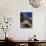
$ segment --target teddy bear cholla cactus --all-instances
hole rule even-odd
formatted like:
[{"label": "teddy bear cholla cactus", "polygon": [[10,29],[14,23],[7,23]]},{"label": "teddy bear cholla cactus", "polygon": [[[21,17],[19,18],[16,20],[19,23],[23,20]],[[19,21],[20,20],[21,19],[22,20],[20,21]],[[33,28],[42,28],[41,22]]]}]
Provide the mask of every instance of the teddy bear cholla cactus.
[{"label": "teddy bear cholla cactus", "polygon": [[5,39],[6,37],[6,32],[10,30],[11,22],[12,24],[12,18],[4,17],[3,22],[1,29],[3,30],[5,34]]},{"label": "teddy bear cholla cactus", "polygon": [[42,1],[40,0],[29,0],[29,1],[32,6],[32,7],[37,8],[41,5]]}]

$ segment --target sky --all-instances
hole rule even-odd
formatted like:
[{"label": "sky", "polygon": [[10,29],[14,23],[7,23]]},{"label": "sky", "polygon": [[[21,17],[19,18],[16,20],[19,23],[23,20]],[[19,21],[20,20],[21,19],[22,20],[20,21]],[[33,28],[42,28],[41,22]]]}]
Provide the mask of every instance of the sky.
[{"label": "sky", "polygon": [[28,18],[32,18],[32,12],[21,12],[21,15]]},{"label": "sky", "polygon": [[28,18],[32,18],[32,12],[24,12],[24,16]]}]

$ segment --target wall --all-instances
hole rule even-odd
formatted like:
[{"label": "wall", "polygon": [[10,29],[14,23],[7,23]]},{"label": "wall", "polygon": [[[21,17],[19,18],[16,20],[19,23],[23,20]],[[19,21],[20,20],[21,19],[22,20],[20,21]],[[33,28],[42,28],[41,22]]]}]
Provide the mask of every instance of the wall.
[{"label": "wall", "polygon": [[[37,37],[39,40],[44,40],[45,39],[45,35],[46,33],[45,33],[45,15],[46,15],[45,11],[46,12],[46,9],[43,3],[43,7],[37,8],[35,9],[35,8],[31,7],[28,0],[0,0],[0,17],[6,16],[6,17],[12,17],[13,19],[12,25],[10,31],[7,32],[10,33],[10,35],[12,35],[12,37],[16,38],[17,40],[26,40],[29,39],[29,37],[32,37],[35,34],[37,35]],[[28,11],[33,13],[33,18],[32,18],[33,24],[32,24],[32,28],[31,29],[22,29],[22,28],[20,28],[20,12],[26,12]],[[2,38],[5,39],[2,36],[0,36],[0,39],[2,39]],[[1,31],[0,35],[3,35],[1,34],[3,32]],[[3,34],[4,34],[4,33]],[[45,34],[44,33],[45,33]]]}]

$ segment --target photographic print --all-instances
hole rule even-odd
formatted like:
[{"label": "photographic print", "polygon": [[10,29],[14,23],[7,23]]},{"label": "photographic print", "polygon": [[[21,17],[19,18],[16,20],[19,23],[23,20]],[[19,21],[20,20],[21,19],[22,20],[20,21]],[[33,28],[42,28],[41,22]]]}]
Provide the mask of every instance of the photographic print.
[{"label": "photographic print", "polygon": [[20,27],[23,28],[32,28],[32,12],[20,12]]}]

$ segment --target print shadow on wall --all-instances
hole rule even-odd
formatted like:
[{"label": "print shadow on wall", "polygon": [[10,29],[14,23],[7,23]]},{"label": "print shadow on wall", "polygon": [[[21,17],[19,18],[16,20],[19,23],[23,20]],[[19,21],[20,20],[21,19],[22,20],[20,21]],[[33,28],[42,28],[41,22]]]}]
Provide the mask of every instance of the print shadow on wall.
[{"label": "print shadow on wall", "polygon": [[23,28],[32,28],[32,12],[20,12],[20,27]]}]

